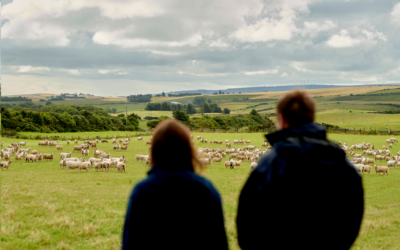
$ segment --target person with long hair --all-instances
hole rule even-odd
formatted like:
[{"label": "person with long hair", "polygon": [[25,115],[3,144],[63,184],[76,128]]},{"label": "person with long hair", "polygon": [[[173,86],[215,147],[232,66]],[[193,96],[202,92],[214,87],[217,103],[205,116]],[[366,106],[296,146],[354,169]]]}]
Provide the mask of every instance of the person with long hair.
[{"label": "person with long hair", "polygon": [[150,153],[152,167],[146,179],[136,184],[130,196],[123,231],[122,249],[228,249],[227,241],[220,195],[209,180],[197,174],[201,169],[201,164],[197,155],[197,151],[192,143],[189,129],[177,120],[169,119],[160,123],[154,131]]}]

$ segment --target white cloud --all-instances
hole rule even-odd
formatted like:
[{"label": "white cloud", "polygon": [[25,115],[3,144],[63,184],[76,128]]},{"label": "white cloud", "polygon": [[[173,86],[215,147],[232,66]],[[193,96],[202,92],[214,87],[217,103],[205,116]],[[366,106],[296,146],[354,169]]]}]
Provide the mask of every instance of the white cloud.
[{"label": "white cloud", "polygon": [[203,39],[201,35],[196,34],[184,40],[180,41],[167,41],[169,42],[163,41],[151,40],[140,38],[129,38],[128,35],[134,28],[132,26],[122,30],[112,31],[99,31],[95,33],[92,40],[95,43],[103,45],[115,45],[127,48],[138,47],[170,47],[193,46],[197,46]]},{"label": "white cloud", "polygon": [[194,73],[182,71],[178,71],[178,74],[181,75],[187,75],[203,77],[222,77],[227,76],[230,74],[228,73]]},{"label": "white cloud", "polygon": [[383,34],[383,33],[375,31],[371,32],[364,29],[362,30],[362,34],[364,34],[365,35],[367,40],[370,41],[376,42],[375,41],[376,38],[382,40],[386,42],[387,40],[387,39]]},{"label": "white cloud", "polygon": [[181,55],[183,53],[175,52],[164,51],[154,50],[150,50],[151,53],[156,54],[171,56],[177,55]]},{"label": "white cloud", "polygon": [[210,42],[208,46],[210,47],[225,48],[226,48],[230,46],[230,44],[223,41],[219,39],[211,42]]},{"label": "white cloud", "polygon": [[370,76],[372,77],[354,77],[350,78],[354,81],[361,82],[375,82],[379,80],[374,76]]},{"label": "white cloud", "polygon": [[352,47],[360,44],[361,41],[358,39],[351,38],[348,31],[343,29],[344,30],[341,30],[339,35],[334,35],[325,43],[329,46],[335,48],[339,48]]},{"label": "white cloud", "polygon": [[284,71],[281,75],[281,77],[288,77],[289,75],[285,72]]},{"label": "white cloud", "polygon": [[81,72],[79,70],[75,69],[63,69],[61,70],[71,75],[81,75]]},{"label": "white cloud", "polygon": [[108,74],[112,73],[116,75],[128,75],[129,73],[125,71],[115,70],[98,70],[98,73],[104,75],[104,74]]},{"label": "white cloud", "polygon": [[301,33],[303,36],[308,35],[311,37],[315,37],[319,32],[326,31],[337,27],[337,25],[333,22],[330,20],[325,20],[325,21],[321,23],[315,22],[304,22],[304,28],[301,32]]},{"label": "white cloud", "polygon": [[24,66],[19,66],[17,72],[22,73],[41,73],[50,71],[51,70],[47,67],[40,67]]},{"label": "white cloud", "polygon": [[242,72],[246,75],[252,75],[267,74],[277,74],[279,70],[279,67],[275,68],[277,69],[264,70],[260,71],[248,71]]},{"label": "white cloud", "polygon": [[391,18],[392,21],[395,25],[400,26],[400,3],[399,3],[393,7],[393,9],[390,14]]}]

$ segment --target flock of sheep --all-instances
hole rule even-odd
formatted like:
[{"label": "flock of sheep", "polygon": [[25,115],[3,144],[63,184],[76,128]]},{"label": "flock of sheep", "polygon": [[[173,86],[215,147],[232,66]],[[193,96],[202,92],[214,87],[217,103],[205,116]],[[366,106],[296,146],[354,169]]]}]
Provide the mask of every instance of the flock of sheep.
[{"label": "flock of sheep", "polygon": [[[389,167],[395,168],[400,162],[400,150],[396,155],[392,155],[388,147],[392,148],[394,143],[397,142],[398,144],[398,140],[394,138],[386,139],[386,143],[390,145],[387,146],[383,145],[381,149],[375,149],[375,145],[373,144],[363,142],[358,144],[353,145],[348,147],[346,141],[343,145],[340,141],[339,143],[348,156],[352,157],[352,162],[357,171],[362,172],[368,172],[368,175],[373,167],[367,164],[373,163],[376,174],[382,173],[388,175],[389,171]],[[386,161],[386,166],[377,166],[377,161]],[[356,149],[360,151],[360,153],[355,153]],[[372,158],[367,157],[371,156]]]},{"label": "flock of sheep", "polygon": [[[226,168],[234,169],[242,165],[244,161],[249,161],[250,170],[256,168],[258,160],[261,156],[271,150],[271,147],[266,140],[260,145],[266,149],[258,149],[256,145],[242,145],[245,144],[251,144],[250,140],[237,139],[232,142],[229,140],[208,140],[198,135],[196,138],[200,143],[219,144],[225,143],[225,149],[221,146],[218,148],[198,148],[198,153],[200,158],[200,162],[205,166],[209,166],[214,163],[221,163],[226,156],[230,158],[223,163]],[[80,145],[73,146],[72,150],[68,153],[64,152],[60,153],[60,168],[70,169],[85,170],[87,173],[92,166],[96,171],[107,171],[111,168],[115,168],[121,172],[125,172],[127,159],[123,156],[116,158],[112,158],[111,154],[97,149],[98,139],[94,141],[85,141]],[[338,142],[349,157],[352,157],[352,162],[357,171],[370,173],[372,168],[369,164],[373,164],[376,174],[382,173],[388,175],[389,167],[395,167],[400,164],[400,150],[396,155],[392,155],[388,148],[392,148],[394,143],[399,142],[394,137],[386,140],[387,146],[383,145],[382,149],[376,149],[373,144],[363,142],[349,147],[346,143]],[[11,157],[15,154],[15,160],[28,162],[54,161],[54,153],[48,154],[41,153],[35,150],[30,147],[26,148],[26,141],[12,144],[4,148],[3,142],[1,142],[0,160],[5,159],[0,163],[2,169],[8,169],[12,162]],[[130,142],[130,138],[118,140],[114,137],[112,141],[113,146],[112,150],[127,150],[128,146]],[[64,147],[59,145],[59,141],[50,141],[47,140],[38,142],[39,147],[43,146],[54,147],[58,150],[62,151]],[[150,166],[151,162],[150,155],[136,154],[136,160]],[[81,158],[75,157],[71,157],[72,153],[77,151],[83,154]],[[377,166],[377,161],[386,161],[386,166]],[[90,147],[93,149],[93,156],[86,160],[85,157],[89,157]],[[108,140],[102,138],[101,143],[108,143]],[[137,140],[142,141],[144,137],[138,137]],[[67,148],[72,141],[67,140]],[[151,145],[151,140],[144,145]],[[74,140],[75,144],[78,144],[78,140]],[[232,149],[232,144],[237,145]],[[357,150],[361,151],[356,153]]]},{"label": "flock of sheep", "polygon": [[[200,158],[200,162],[205,166],[209,166],[213,163],[221,163],[224,158],[229,154],[229,160],[224,163],[225,167],[228,168],[233,169],[242,165],[242,161],[243,162],[247,160],[250,165],[250,169],[257,167],[257,162],[260,157],[271,149],[267,142],[262,143],[262,146],[268,147],[266,150],[258,149],[256,144],[255,146],[249,145],[241,147],[235,147],[231,149],[232,144],[229,140],[225,140],[225,144],[226,148],[221,147],[219,148],[199,148],[198,153]],[[150,155],[138,154],[136,156],[136,161],[147,164],[145,166],[150,166],[151,162]],[[217,144],[221,144],[224,142],[221,140],[208,140],[200,136],[195,137],[199,142],[204,143]],[[249,140],[238,139],[240,140],[233,140],[233,144],[242,144],[246,143],[249,144],[252,142]],[[146,142],[145,146],[146,145],[151,145],[151,140]],[[143,138],[139,136],[138,140],[142,140]],[[190,136],[193,138],[193,135]]]},{"label": "flock of sheep", "polygon": [[[96,140],[92,142],[88,141],[84,141],[84,143],[78,146],[74,146],[72,151],[68,153],[60,152],[60,168],[66,168],[67,172],[71,169],[77,169],[78,172],[85,169],[87,173],[92,165],[96,171],[107,171],[111,168],[115,168],[121,172],[125,172],[126,167],[125,163],[129,161],[123,155],[118,158],[112,158],[111,154],[97,149],[97,144],[100,140]],[[15,161],[20,161],[25,160],[25,162],[30,163],[45,161],[54,161],[54,153],[48,154],[43,154],[35,150],[30,147],[22,148],[26,146],[26,141],[22,142],[12,143],[3,149],[4,145],[2,141],[1,143],[0,160],[3,159],[7,160],[0,163],[2,169],[8,169],[12,162],[11,157],[15,154]],[[37,142],[39,147],[43,146],[56,147],[57,150],[63,150],[63,146],[59,145],[59,141],[50,141],[46,140]],[[126,150],[130,142],[130,138],[126,139],[120,139],[118,144],[113,146],[113,150]],[[88,157],[90,146],[94,151],[94,157],[90,157],[87,161],[84,157]],[[71,157],[72,152],[81,152],[82,156],[81,158],[75,157]],[[108,141],[103,138],[102,143],[108,143]],[[112,143],[117,143],[117,141],[114,137]],[[68,139],[67,146],[71,143]],[[78,144],[77,138],[74,142]]]}]

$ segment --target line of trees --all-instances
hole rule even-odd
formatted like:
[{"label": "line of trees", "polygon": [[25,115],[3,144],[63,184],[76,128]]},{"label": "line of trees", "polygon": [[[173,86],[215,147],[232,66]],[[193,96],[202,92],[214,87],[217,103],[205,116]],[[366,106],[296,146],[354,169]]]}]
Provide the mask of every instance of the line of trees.
[{"label": "line of trees", "polygon": [[139,94],[137,95],[131,95],[127,96],[127,101],[129,102],[133,102],[140,103],[149,102],[151,101],[152,95],[151,94],[141,95],[143,94]]},{"label": "line of trees", "polygon": [[32,99],[31,99],[24,97],[19,96],[17,97],[10,97],[4,96],[1,98],[2,102],[10,102],[19,101],[32,102]]},{"label": "line of trees", "polygon": [[[173,112],[173,117],[188,126],[193,128],[210,129],[239,129],[247,126],[250,131],[255,131],[275,128],[273,121],[266,116],[260,115],[257,111],[253,109],[250,114],[237,116],[209,116],[193,117],[190,119],[188,115],[182,110],[178,110]],[[147,122],[147,127],[151,128],[155,128],[160,122],[169,118],[165,116],[161,116],[156,120],[152,120]]]},{"label": "line of trees", "polygon": [[171,111],[182,110],[186,112],[188,114],[196,114],[197,112],[195,106],[192,104],[184,105],[176,104],[172,104],[172,105],[166,102],[162,102],[164,103],[147,103],[146,107],[145,105],[145,110],[154,111]]},{"label": "line of trees", "polygon": [[9,109],[3,105],[1,108],[2,115],[1,124],[2,129],[15,131],[38,132],[46,133],[57,132],[70,132],[99,131],[140,131],[137,115],[133,114],[128,115],[128,122],[125,117],[114,117],[109,115],[105,110],[90,106],[58,106],[52,105],[43,107],[37,111],[26,109],[18,110]]}]

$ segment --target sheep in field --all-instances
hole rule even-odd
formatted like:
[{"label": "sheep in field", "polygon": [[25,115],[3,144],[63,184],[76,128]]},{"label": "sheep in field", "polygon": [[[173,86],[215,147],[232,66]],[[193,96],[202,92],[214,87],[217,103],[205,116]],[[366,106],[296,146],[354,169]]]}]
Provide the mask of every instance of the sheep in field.
[{"label": "sheep in field", "polygon": [[95,164],[94,162],[94,167],[96,171],[100,170],[101,172],[103,167],[103,162],[96,162]]},{"label": "sheep in field", "polygon": [[51,161],[54,160],[54,153],[50,153],[52,154],[43,154],[43,160],[47,160]]},{"label": "sheep in field", "polygon": [[7,168],[5,169],[8,170],[8,167],[11,165],[12,161],[10,160],[6,162],[1,162],[0,164],[2,168],[3,171],[3,168]]},{"label": "sheep in field", "polygon": [[388,161],[387,162],[387,167],[393,166],[394,169],[398,163],[398,161],[394,161],[390,160]]},{"label": "sheep in field", "polygon": [[119,142],[118,144],[113,146],[113,150],[117,150],[121,148],[120,147]]},{"label": "sheep in field", "polygon": [[67,140],[67,145],[70,145],[70,140]]},{"label": "sheep in field", "polygon": [[121,146],[120,148],[121,150],[125,150],[126,151],[128,146]]},{"label": "sheep in field", "polygon": [[358,172],[362,172],[364,168],[364,165],[362,164],[355,164],[353,165],[354,167],[357,171]]},{"label": "sheep in field", "polygon": [[58,150],[62,150],[63,148],[63,146],[59,145],[57,145],[56,148]]},{"label": "sheep in field", "polygon": [[32,162],[32,163],[37,161],[37,156],[32,154],[30,154],[26,156],[25,161],[29,162],[27,163],[31,162]]},{"label": "sheep in field", "polygon": [[369,175],[372,167],[368,165],[364,165],[363,171],[361,172],[368,172]]},{"label": "sheep in field", "polygon": [[375,173],[380,175],[380,173],[383,173],[384,176],[386,172],[386,175],[388,175],[389,168],[385,166],[377,166],[375,163],[374,167],[375,171],[377,172]]},{"label": "sheep in field", "polygon": [[18,145],[21,146],[26,146],[26,141],[27,143],[26,139],[24,142],[19,142]]},{"label": "sheep in field", "polygon": [[138,140],[142,140],[144,138],[142,137],[138,137],[137,141]]},{"label": "sheep in field", "polygon": [[102,138],[101,143],[108,143],[108,140],[104,139],[103,140]]},{"label": "sheep in field", "polygon": [[253,170],[257,167],[257,163],[255,161],[251,161],[250,164],[250,169]]}]

